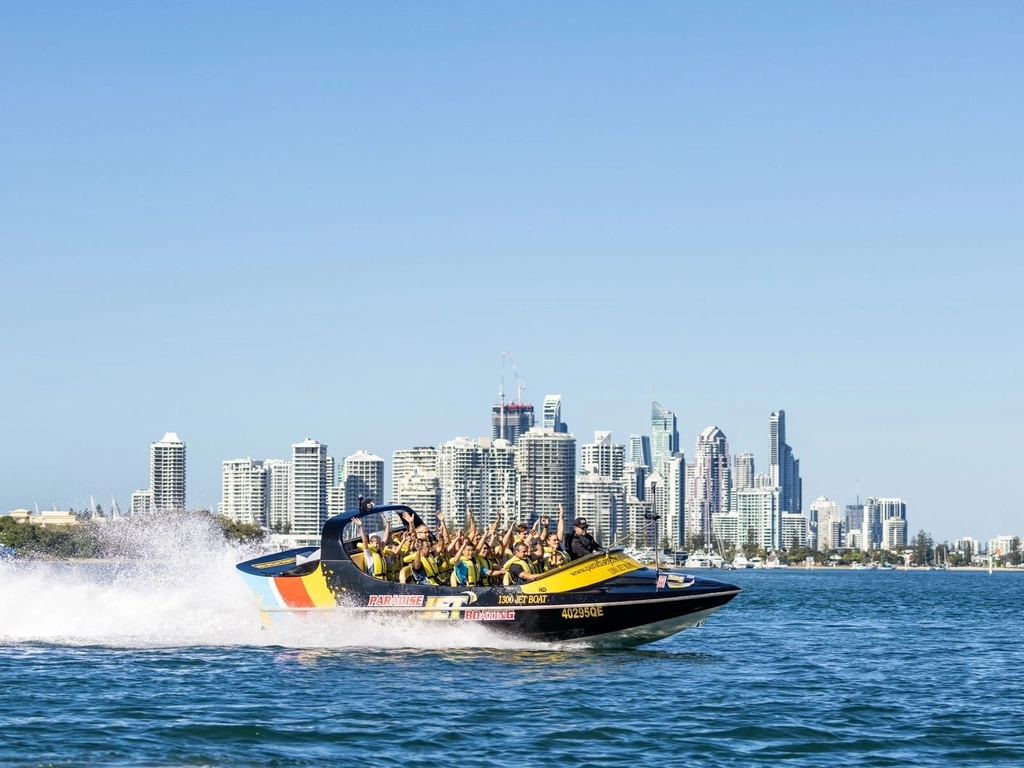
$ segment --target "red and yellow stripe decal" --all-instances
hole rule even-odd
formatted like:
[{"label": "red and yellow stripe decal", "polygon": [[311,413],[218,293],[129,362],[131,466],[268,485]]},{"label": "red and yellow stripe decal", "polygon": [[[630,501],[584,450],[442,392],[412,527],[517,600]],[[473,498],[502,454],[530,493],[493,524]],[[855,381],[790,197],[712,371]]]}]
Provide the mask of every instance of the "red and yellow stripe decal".
[{"label": "red and yellow stripe decal", "polygon": [[290,608],[323,608],[334,607],[337,603],[333,593],[329,590],[321,564],[315,571],[307,575],[299,577],[272,577],[274,589],[280,597],[281,605]]}]

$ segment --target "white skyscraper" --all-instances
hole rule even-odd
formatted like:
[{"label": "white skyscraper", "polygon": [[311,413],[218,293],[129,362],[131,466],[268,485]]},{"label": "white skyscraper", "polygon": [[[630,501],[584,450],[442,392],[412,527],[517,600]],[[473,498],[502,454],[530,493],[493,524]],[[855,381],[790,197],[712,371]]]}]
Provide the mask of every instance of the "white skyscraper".
[{"label": "white skyscraper", "polygon": [[186,447],[174,432],[167,432],[159,442],[151,444],[150,480],[150,490],[152,494],[154,511],[181,510],[185,508],[186,500]]},{"label": "white skyscraper", "polygon": [[650,468],[652,464],[651,453],[651,444],[649,436],[636,434],[632,434],[629,438],[630,442],[630,452],[628,462]]},{"label": "white skyscraper", "polygon": [[709,426],[700,433],[697,440],[694,458],[695,469],[693,487],[694,498],[693,505],[688,507],[687,532],[688,537],[703,536],[706,545],[710,544],[712,515],[728,513],[730,503],[731,481],[729,463],[729,449],[726,437],[718,427]]},{"label": "white skyscraper", "polygon": [[292,465],[290,461],[278,459],[268,459],[263,462],[266,471],[268,487],[267,496],[269,527],[280,533],[290,533],[294,525],[292,506],[293,499],[292,490]]},{"label": "white skyscraper", "polygon": [[[861,544],[861,548],[865,551],[883,548],[888,548],[887,544],[892,539],[897,539],[901,530],[903,541],[893,545],[906,544],[906,506],[900,498],[888,498],[868,497],[864,502]],[[894,524],[886,525],[886,521],[894,519],[903,520],[903,524]]]},{"label": "white skyscraper", "polygon": [[686,469],[685,458],[681,453],[663,462],[662,476],[664,484],[659,493],[663,500],[663,517],[661,524],[663,535],[667,537],[672,548],[680,548],[686,546],[686,509],[685,505],[686,491]]},{"label": "white skyscraper", "polygon": [[802,514],[790,513],[784,511],[781,516],[782,536],[780,544],[782,549],[789,550],[799,547],[807,547],[809,538],[809,532],[808,517]]},{"label": "white skyscraper", "polygon": [[410,472],[406,473],[399,482],[395,491],[394,503],[409,506],[421,515],[424,520],[432,520],[435,512],[441,509],[441,494],[439,478],[436,472],[428,472],[415,468]]},{"label": "white skyscraper", "polygon": [[370,501],[377,505],[384,504],[384,486],[385,462],[381,457],[364,450],[360,450],[344,459],[343,477],[345,505],[346,511],[359,508],[359,497]]},{"label": "white skyscraper", "polygon": [[467,511],[471,509],[478,521],[487,525],[500,512],[506,521],[518,518],[518,477],[515,465],[515,449],[509,440],[484,438],[478,440],[465,437],[459,437],[440,445],[438,457],[438,474],[441,490],[441,509],[450,526],[461,527],[465,524]]},{"label": "white skyscraper", "polygon": [[480,441],[482,451],[481,492],[481,503],[476,516],[478,521],[488,525],[499,513],[507,520],[518,516],[518,477],[515,464],[515,448],[511,442],[502,439],[492,440],[483,437]]},{"label": "white skyscraper", "polygon": [[582,462],[582,470],[586,472],[596,471],[600,475],[621,482],[623,478],[625,459],[625,446],[612,444],[611,431],[597,431],[592,444],[585,444],[581,446]]},{"label": "white skyscraper", "polygon": [[574,519],[575,513],[576,441],[570,433],[557,433],[549,429],[535,427],[520,436],[515,448],[519,503],[518,514],[520,520],[531,521],[538,516],[548,515],[557,520],[559,504],[563,505],[567,520]]},{"label": "white skyscraper", "polygon": [[661,463],[680,451],[676,414],[671,411],[664,409],[656,402],[652,402],[651,468],[656,471],[662,471]]},{"label": "white skyscraper", "polygon": [[839,548],[841,544],[836,533],[836,524],[840,524],[838,529],[841,534],[842,519],[838,503],[820,495],[809,507],[810,546],[816,549],[834,549]]},{"label": "white skyscraper", "polygon": [[307,437],[302,443],[292,445],[292,534],[298,536],[306,536],[310,542],[318,542],[322,526],[328,515],[328,490],[330,486],[330,479],[328,475],[327,446]]},{"label": "white skyscraper", "polygon": [[733,461],[732,486],[734,490],[741,490],[754,487],[755,468],[754,455],[748,452],[744,452],[735,455]]},{"label": "white skyscraper", "polygon": [[219,508],[220,514],[236,522],[262,526],[268,525],[269,497],[269,474],[263,462],[248,458],[224,461],[222,467],[222,498]]},{"label": "white skyscraper", "polygon": [[568,432],[567,425],[562,421],[561,414],[561,395],[557,394],[550,394],[545,396],[543,403],[543,416],[541,426],[552,429],[553,431],[562,433]]},{"label": "white skyscraper", "polygon": [[[391,498],[397,502],[399,494],[399,487],[404,479],[415,473],[423,476],[432,474],[436,476],[438,467],[438,451],[433,446],[422,446],[409,449],[402,449],[393,451],[392,470],[392,493]],[[427,511],[432,513],[433,509]]]},{"label": "white skyscraper", "polygon": [[[575,516],[587,519],[591,527],[590,532],[601,544],[606,546],[622,538],[626,521],[625,492],[622,483],[593,472],[576,476],[575,491],[576,507]],[[566,521],[566,530],[571,531],[572,519]]]},{"label": "white skyscraper", "polygon": [[739,519],[739,540],[736,544],[754,543],[767,550],[781,549],[783,531],[782,526],[781,492],[778,487],[760,487],[739,491],[735,494],[736,504],[736,513]]},{"label": "white skyscraper", "polygon": [[150,489],[136,490],[131,496],[130,509],[130,515],[136,515],[147,514],[153,511],[153,495]]},{"label": "white skyscraper", "polygon": [[479,441],[465,437],[458,437],[453,440],[440,444],[438,455],[438,472],[441,494],[441,510],[450,527],[462,527],[465,523],[467,509],[479,510],[483,504],[483,479],[482,475],[483,453]]}]

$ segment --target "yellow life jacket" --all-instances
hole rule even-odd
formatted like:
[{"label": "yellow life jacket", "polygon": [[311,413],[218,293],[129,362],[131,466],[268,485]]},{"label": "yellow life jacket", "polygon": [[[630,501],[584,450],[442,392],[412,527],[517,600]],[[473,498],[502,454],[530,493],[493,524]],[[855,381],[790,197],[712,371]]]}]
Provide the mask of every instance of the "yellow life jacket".
[{"label": "yellow life jacket", "polygon": [[367,573],[375,578],[384,579],[387,571],[387,566],[385,561],[380,552],[372,547],[364,547],[363,554]]},{"label": "yellow life jacket", "polygon": [[495,570],[497,567],[492,559],[478,554],[475,557],[476,564],[482,575],[486,571]]},{"label": "yellow life jacket", "polygon": [[535,573],[532,563],[526,560],[521,559],[513,555],[505,564],[505,568],[506,572],[503,580],[504,586],[509,586],[513,584],[512,574],[508,572],[514,564],[522,566],[523,570],[529,573]]},{"label": "yellow life jacket", "polygon": [[[439,579],[439,571],[436,557],[432,554],[420,557],[421,567],[426,575],[427,582],[432,585],[437,585],[441,583]],[[415,561],[415,553],[406,556],[403,560],[406,563],[412,565]]]}]

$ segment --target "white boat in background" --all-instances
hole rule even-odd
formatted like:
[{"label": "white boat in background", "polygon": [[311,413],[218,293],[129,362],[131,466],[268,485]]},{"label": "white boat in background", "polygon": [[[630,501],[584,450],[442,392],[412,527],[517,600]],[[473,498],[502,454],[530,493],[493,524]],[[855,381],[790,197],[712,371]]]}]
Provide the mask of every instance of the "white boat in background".
[{"label": "white boat in background", "polygon": [[724,563],[723,558],[716,554],[710,554],[702,551],[698,551],[690,554],[683,567],[687,569],[699,569],[722,568]]},{"label": "white boat in background", "polygon": [[755,556],[749,559],[750,567],[757,569],[761,569],[765,567],[764,561],[759,556]]},{"label": "white boat in background", "polygon": [[772,553],[769,557],[765,564],[764,568],[775,569],[785,568],[789,565],[780,561],[776,553]]},{"label": "white boat in background", "polygon": [[735,555],[732,561],[733,568],[738,569],[745,569],[754,568],[754,563],[741,553]]}]

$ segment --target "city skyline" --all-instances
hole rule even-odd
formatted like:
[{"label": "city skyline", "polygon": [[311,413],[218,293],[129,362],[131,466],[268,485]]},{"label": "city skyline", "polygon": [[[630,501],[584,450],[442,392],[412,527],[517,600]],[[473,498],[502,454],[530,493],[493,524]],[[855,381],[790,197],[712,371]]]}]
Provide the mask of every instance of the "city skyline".
[{"label": "city skyline", "polygon": [[[407,476],[418,483],[426,467],[423,457],[428,457],[433,470],[428,472],[433,492],[423,486],[413,496],[418,499],[436,498],[438,509],[444,509],[450,520],[459,525],[465,523],[460,506],[450,509],[442,506],[441,488],[445,485],[442,456],[450,452],[449,446],[464,445],[478,456],[472,460],[473,466],[489,466],[488,452],[505,445],[508,458],[501,461],[510,468],[520,460],[511,452],[514,446],[506,441],[493,441],[485,436],[478,439],[461,437],[440,444],[440,450],[432,446],[395,449],[391,462],[364,449],[360,449],[341,460],[329,454],[327,445],[310,438],[292,446],[292,462],[268,457],[256,460],[251,457],[222,460],[220,502],[213,504],[199,504],[190,506],[223,511],[224,504],[238,495],[240,487],[244,492],[254,493],[248,486],[250,476],[258,476],[260,488],[256,493],[266,506],[264,524],[273,525],[275,520],[274,507],[271,500],[270,469],[276,465],[294,465],[299,454],[304,450],[315,454],[320,465],[319,495],[321,507],[304,525],[297,522],[304,517],[293,510],[289,514],[298,527],[292,532],[310,536],[315,535],[318,523],[330,515],[354,507],[357,495],[362,495],[377,503],[400,501],[398,489]],[[686,474],[686,530],[680,529],[677,541],[683,545],[696,533],[705,538],[710,530],[718,537],[738,537],[737,521],[730,523],[723,517],[711,527],[714,515],[728,511],[744,520],[745,499],[752,500],[762,497],[754,490],[776,492],[773,506],[778,533],[767,537],[763,543],[773,546],[785,546],[791,538],[783,538],[786,519],[795,519],[797,512],[789,512],[784,489],[779,487],[772,489],[774,469],[771,474],[754,472],[757,454],[749,451],[731,451],[724,436],[716,426],[705,427],[697,438],[697,447],[689,464],[678,464],[676,487],[682,495],[684,478]],[[651,512],[650,498],[641,509],[630,511],[628,503],[632,498],[623,477],[623,468],[629,469],[632,465],[626,463],[628,445],[624,442],[614,443],[610,431],[596,431],[593,443],[582,443],[571,433],[563,436],[570,439],[569,472],[581,481],[593,484],[598,475],[588,482],[585,477],[591,472],[600,473],[605,481],[616,482],[627,491],[615,505],[622,508],[610,518],[602,511],[601,518],[606,522],[621,514],[620,529],[625,515]],[[906,504],[902,498],[867,496],[868,509],[876,501],[897,503],[901,509],[902,526],[895,535],[882,523],[893,515],[882,512],[872,518],[870,511],[866,517],[860,512],[853,522],[853,547],[858,548],[867,540],[874,548],[881,544],[909,540],[916,529],[907,525]],[[172,432],[150,445],[150,474],[152,478],[158,467],[167,464],[167,454],[170,453],[178,484],[176,492],[182,498],[185,492],[185,441]],[[500,494],[488,502],[487,481],[477,480],[471,495],[467,488],[459,496],[466,495],[468,506],[489,514],[499,508],[508,510],[511,506],[525,503],[533,508],[538,504],[524,501],[513,487],[514,501],[509,502]],[[784,411],[772,411],[768,420],[768,458],[781,455],[781,450],[792,452],[787,442]],[[652,407],[651,430],[655,433],[667,423],[675,424],[676,413],[655,403]],[[702,491],[700,482],[694,485],[694,479],[704,477],[709,472],[726,472],[723,486],[717,491],[711,490],[721,481],[715,481]],[[828,502],[828,508],[838,510],[841,503],[823,493],[810,508],[810,520],[816,521],[821,502]],[[147,497],[142,511],[155,510],[152,489],[144,490],[133,493],[130,509],[137,512],[136,499],[141,493]],[[651,479],[657,483],[663,494],[672,487],[666,483],[665,473],[652,470],[646,473],[648,493]],[[659,496],[658,511],[668,516],[671,526],[680,522],[679,516]],[[819,542],[816,525],[809,529],[805,521],[800,541]],[[701,443],[712,445],[721,442],[714,455],[718,457],[710,465]],[[245,501],[235,508],[244,510],[238,519],[246,523],[250,514],[250,501]],[[561,497],[570,513],[577,498],[571,491],[568,497]],[[835,513],[834,522],[849,521],[851,506],[846,505],[846,516]],[[545,433],[558,436],[553,428],[538,427],[531,430],[541,436]],[[291,493],[297,474],[287,477],[287,493]],[[685,454],[673,453],[673,460],[685,461]],[[637,434],[629,434],[628,443],[636,443]],[[706,493],[718,501],[701,501]],[[738,497],[736,492],[745,490],[748,495]],[[557,499],[546,505],[554,508]],[[798,507],[801,503],[798,497],[793,503]],[[958,537],[971,536],[961,531]],[[297,491],[295,498],[301,498],[303,494]],[[663,469],[667,470],[669,465],[663,461]],[[367,473],[366,466],[375,467]],[[274,491],[282,493],[280,485]],[[340,493],[335,500],[334,490]],[[337,461],[340,470],[334,470]],[[831,534],[827,532],[823,536],[830,538]],[[358,480],[355,484],[345,480]],[[546,458],[540,465],[546,466]],[[1004,533],[991,535],[1013,535]]]},{"label": "city skyline", "polygon": [[581,441],[600,429],[624,437],[648,430],[650,380],[658,401],[676,413],[681,446],[688,455],[702,429],[717,424],[735,452],[750,450],[766,473],[764,416],[784,406],[807,501],[824,494],[845,505],[870,494],[905,498],[915,525],[944,538],[1000,535],[1021,517],[1013,498],[976,495],[1015,476],[1022,459],[1024,363],[1016,353],[1024,321],[1020,300],[1024,155],[1016,150],[1024,127],[1020,5],[888,5],[796,4],[585,6],[321,6],[295,11],[204,6],[64,6],[58,25],[44,6],[12,6],[0,27],[0,68],[13,74],[0,95],[6,183],[0,189],[0,328],[0,507],[84,505],[89,498],[126,500],[148,481],[146,446],[171,429],[188,442],[189,504],[215,505],[224,458],[288,457],[290,446],[310,435],[343,457],[362,447],[386,458],[396,449],[489,433],[479,418],[496,402],[503,350],[514,350],[524,392],[541,422],[544,394],[561,394],[561,418]]}]

